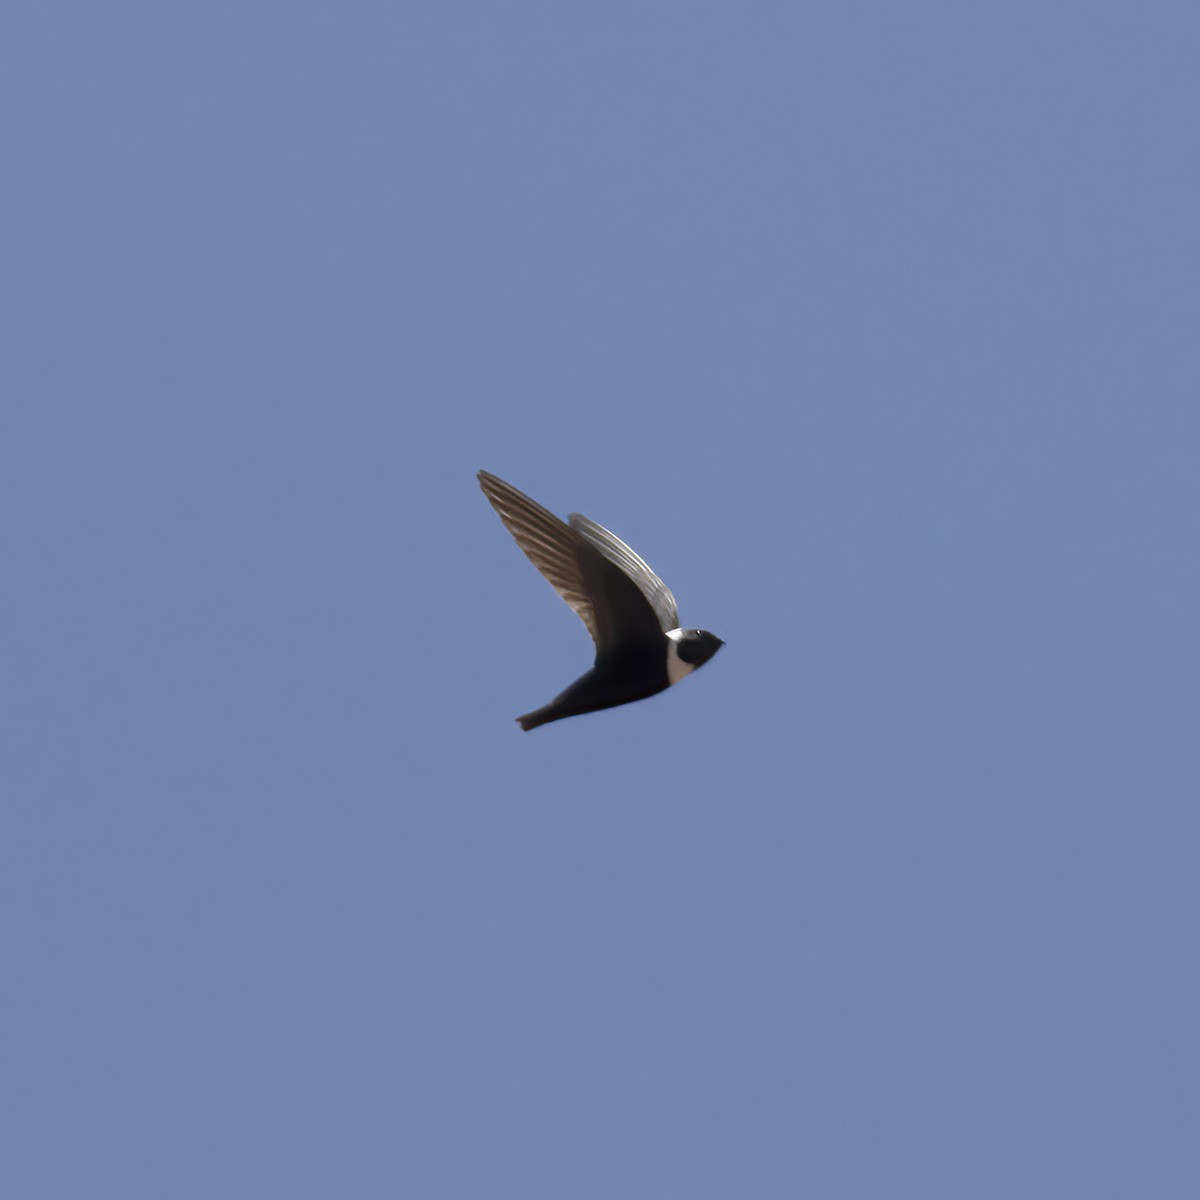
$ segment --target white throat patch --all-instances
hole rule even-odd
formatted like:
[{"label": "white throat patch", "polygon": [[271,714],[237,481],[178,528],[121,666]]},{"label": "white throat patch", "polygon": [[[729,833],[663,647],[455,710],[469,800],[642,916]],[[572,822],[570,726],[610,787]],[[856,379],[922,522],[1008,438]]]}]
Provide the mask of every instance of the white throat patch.
[{"label": "white throat patch", "polygon": [[684,661],[678,654],[678,644],[683,636],[682,628],[668,631],[666,635],[669,640],[667,663],[668,686],[676,684],[693,671],[695,666]]}]

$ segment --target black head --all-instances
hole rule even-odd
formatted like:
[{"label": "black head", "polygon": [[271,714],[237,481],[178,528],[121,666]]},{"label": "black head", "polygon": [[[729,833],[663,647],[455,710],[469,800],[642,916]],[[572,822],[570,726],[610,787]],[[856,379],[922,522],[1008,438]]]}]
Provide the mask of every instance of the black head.
[{"label": "black head", "polygon": [[677,640],[677,652],[680,658],[694,668],[699,667],[711,659],[724,643],[721,639],[703,629],[684,630]]}]

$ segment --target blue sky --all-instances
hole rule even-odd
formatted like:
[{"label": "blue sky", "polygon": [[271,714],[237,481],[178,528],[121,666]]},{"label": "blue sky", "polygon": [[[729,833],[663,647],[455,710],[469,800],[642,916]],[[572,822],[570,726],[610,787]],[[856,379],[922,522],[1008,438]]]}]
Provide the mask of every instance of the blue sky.
[{"label": "blue sky", "polygon": [[[2,1190],[19,1197],[793,1198],[1193,1197],[1200,1193],[1200,962],[1197,955],[1200,666],[1199,15],[1192,4],[518,4],[9,5],[0,28],[4,185],[0,455],[2,553],[0,898]],[[630,541],[675,589],[684,622],[715,630],[728,646],[693,680],[652,701],[522,734],[511,718],[548,700],[589,663],[588,635],[519,553],[475,485],[482,466],[561,513],[580,510]]]}]

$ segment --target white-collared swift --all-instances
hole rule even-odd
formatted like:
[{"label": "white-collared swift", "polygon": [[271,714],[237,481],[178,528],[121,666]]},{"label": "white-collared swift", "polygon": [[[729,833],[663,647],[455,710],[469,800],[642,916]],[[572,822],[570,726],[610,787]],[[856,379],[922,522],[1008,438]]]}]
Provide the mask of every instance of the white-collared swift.
[{"label": "white-collared swift", "polygon": [[524,553],[581,619],[595,642],[595,665],[547,705],[516,718],[524,731],[550,722],[644,699],[667,689],[713,657],[724,642],[706,630],[680,628],[676,603],[671,591],[635,551],[609,531],[575,512],[564,522],[511,485],[483,470],[477,474],[482,490]]}]

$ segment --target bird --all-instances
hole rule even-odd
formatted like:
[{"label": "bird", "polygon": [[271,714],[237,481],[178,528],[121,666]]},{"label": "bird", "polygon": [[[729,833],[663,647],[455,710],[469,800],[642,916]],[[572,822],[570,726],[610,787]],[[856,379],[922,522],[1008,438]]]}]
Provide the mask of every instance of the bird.
[{"label": "bird", "polygon": [[508,483],[484,470],[477,474],[481,489],[522,551],[584,623],[595,644],[595,665],[546,705],[515,718],[525,732],[548,723],[644,699],[666,690],[711,659],[725,643],[706,629],[681,629],[674,595],[642,558],[612,532],[575,512],[565,522]]}]

